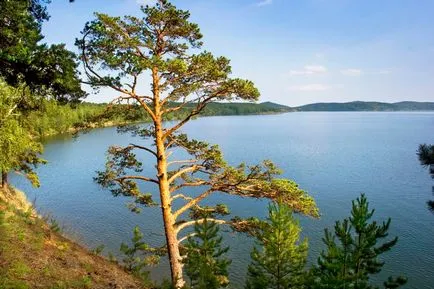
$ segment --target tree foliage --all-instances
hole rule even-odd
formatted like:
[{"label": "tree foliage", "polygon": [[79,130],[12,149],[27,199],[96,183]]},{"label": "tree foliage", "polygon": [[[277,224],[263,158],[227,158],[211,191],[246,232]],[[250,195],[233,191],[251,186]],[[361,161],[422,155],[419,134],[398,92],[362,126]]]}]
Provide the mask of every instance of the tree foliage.
[{"label": "tree foliage", "polygon": [[[422,144],[421,144],[418,149],[418,150],[417,154],[421,165],[429,169],[429,173],[434,180],[434,145]],[[428,207],[434,214],[434,200],[430,200],[426,202]],[[432,188],[433,194],[434,192],[434,185]]]},{"label": "tree foliage", "polygon": [[[97,13],[95,20],[87,23],[83,31],[83,37],[76,42],[82,53],[82,59],[88,81],[94,87],[110,87],[121,94],[113,103],[139,104],[152,120],[151,126],[131,128],[138,138],[150,139],[153,146],[145,146],[146,142],[131,144],[125,147],[110,147],[105,170],[98,173],[97,182],[111,190],[114,195],[125,195],[133,198],[133,208],[160,204],[162,211],[173,285],[179,288],[184,284],[179,246],[179,236],[182,230],[204,220],[201,216],[200,211],[213,214],[209,220],[221,224],[230,224],[236,227],[246,227],[247,221],[241,220],[234,222],[218,217],[230,213],[221,205],[205,208],[200,203],[212,194],[217,192],[246,197],[275,199],[279,197],[294,210],[315,216],[319,213],[312,198],[292,181],[276,178],[281,172],[272,162],[266,161],[259,165],[250,166],[243,164],[232,166],[225,161],[218,146],[191,139],[179,130],[190,120],[201,113],[210,102],[231,100],[257,101],[259,93],[251,81],[230,77],[231,69],[228,58],[215,57],[209,52],[201,50],[202,38],[198,25],[189,22],[190,12],[178,9],[167,1],[160,0],[153,6],[141,7],[143,17],[126,16],[122,18]],[[155,159],[156,177],[143,175],[142,164],[136,158],[136,153],[149,153]],[[154,201],[155,194],[140,191],[139,182],[149,182],[158,186],[159,202]],[[192,109],[172,123],[162,124],[169,116],[181,111],[188,106]],[[145,75],[151,75],[150,92],[139,85]],[[188,158],[184,160],[170,158],[175,151],[187,154]],[[203,189],[200,193],[185,193],[192,188]],[[196,218],[190,219],[187,213],[194,208]],[[175,207],[174,200],[184,201],[183,205]]]},{"label": "tree foliage", "polygon": [[[370,210],[368,201],[363,193],[357,200],[352,203],[351,217],[342,221],[337,221],[334,228],[334,234],[326,228],[323,242],[327,247],[326,251],[322,252],[318,260],[318,265],[312,270],[313,280],[312,288],[347,288],[362,289],[379,288],[372,284],[370,278],[381,271],[385,263],[378,258],[397,244],[398,237],[380,244],[383,239],[388,238],[388,232],[391,220],[379,224],[375,221],[370,221],[374,214],[374,210]],[[406,279],[402,277],[394,278],[390,277],[384,284],[384,288],[396,288],[406,283]]]},{"label": "tree foliage", "polygon": [[203,223],[197,223],[194,227],[194,233],[189,237],[185,246],[186,254],[183,259],[184,261],[185,271],[190,280],[190,287],[198,289],[215,289],[228,286],[229,282],[228,275],[228,266],[230,265],[231,261],[224,256],[229,249],[229,247],[222,248],[222,238],[219,234],[219,228],[217,224],[211,221],[211,223],[205,219]]},{"label": "tree foliage", "polygon": [[157,264],[159,260],[158,252],[152,248],[147,244],[143,240],[143,235],[140,230],[138,226],[136,226],[133,231],[133,236],[131,240],[131,246],[125,243],[121,243],[120,250],[125,256],[122,260],[126,270],[132,273],[143,280],[149,282],[149,271],[146,270],[148,266]]},{"label": "tree foliage", "polygon": [[260,249],[254,247],[251,254],[252,262],[248,269],[248,274],[245,288],[250,289],[268,289],[305,288],[305,278],[306,272],[304,271],[308,250],[308,244],[307,240],[300,241],[300,237],[301,229],[298,222],[292,217],[292,211],[288,205],[276,203],[269,204],[269,213],[267,221],[262,223],[256,235],[258,245]]},{"label": "tree foliage", "polygon": [[26,97],[30,94],[29,90],[24,87],[15,88],[7,84],[0,79],[0,169],[2,180],[2,186],[7,188],[7,173],[12,170],[21,173],[27,177],[35,187],[40,185],[34,168],[39,164],[46,162],[38,156],[42,153],[42,146],[40,142],[35,139],[32,133],[32,126],[21,112],[17,108],[21,99]]},{"label": "tree foliage", "polygon": [[74,54],[66,49],[63,44],[55,44],[50,46],[40,42],[44,39],[41,33],[41,27],[43,22],[48,20],[49,16],[46,10],[46,4],[50,1],[40,0],[17,0],[13,1],[0,1],[0,77],[3,77],[8,84],[17,87],[24,84],[30,88],[32,92],[39,95],[50,96],[58,100],[65,101],[76,101],[85,96],[85,92],[81,89],[81,85],[78,76],[76,58]]},{"label": "tree foliage", "polygon": [[61,101],[76,101],[85,96],[78,77],[76,58],[74,54],[66,49],[63,44],[56,44],[49,46],[41,42],[43,38],[41,31],[42,22],[49,20],[49,16],[45,5],[50,1],[40,0],[18,0],[14,1],[0,1],[0,77],[1,95],[0,144],[1,148],[0,167],[2,174],[2,184],[7,185],[7,174],[10,169],[21,172],[35,185],[39,185],[37,177],[33,169],[36,165],[45,162],[38,157],[42,150],[42,144],[36,140],[37,134],[37,128],[26,117],[39,108],[43,98]]}]

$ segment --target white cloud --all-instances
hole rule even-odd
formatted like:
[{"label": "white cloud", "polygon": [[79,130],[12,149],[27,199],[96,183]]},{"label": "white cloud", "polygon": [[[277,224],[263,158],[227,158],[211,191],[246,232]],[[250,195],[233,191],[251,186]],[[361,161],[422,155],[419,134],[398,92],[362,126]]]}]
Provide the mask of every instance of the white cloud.
[{"label": "white cloud", "polygon": [[363,72],[362,70],[358,69],[351,68],[349,69],[345,69],[340,71],[341,73],[342,74],[348,76],[360,76]]},{"label": "white cloud", "polygon": [[140,5],[151,5],[151,6],[155,4],[156,2],[156,0],[136,0],[136,3]]},{"label": "white cloud", "polygon": [[327,72],[327,68],[323,66],[319,65],[305,65],[302,70],[291,70],[289,73],[290,76],[299,75],[307,75],[322,74]]},{"label": "white cloud", "polygon": [[260,7],[272,4],[273,0],[263,0],[261,1],[256,3],[255,5],[256,7]]},{"label": "white cloud", "polygon": [[289,90],[296,91],[312,92],[313,91],[324,91],[332,89],[333,87],[328,85],[320,84],[307,84],[309,85],[292,86],[288,87]]},{"label": "white cloud", "polygon": [[391,71],[389,70],[380,70],[375,72],[372,74],[383,75],[387,75],[391,73]]}]

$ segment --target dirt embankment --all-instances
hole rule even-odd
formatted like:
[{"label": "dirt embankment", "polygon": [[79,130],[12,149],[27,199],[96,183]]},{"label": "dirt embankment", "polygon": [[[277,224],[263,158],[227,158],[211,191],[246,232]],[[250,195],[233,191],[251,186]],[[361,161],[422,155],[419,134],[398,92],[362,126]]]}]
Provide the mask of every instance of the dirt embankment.
[{"label": "dirt embankment", "polygon": [[18,191],[12,191],[8,192],[0,191],[0,289],[16,289],[39,288],[43,289],[98,288],[111,289],[109,288],[129,289],[144,288],[143,284],[136,278],[125,271],[119,265],[92,253],[75,243],[67,239],[51,229],[49,225],[41,218],[35,212],[27,201],[24,194]]}]

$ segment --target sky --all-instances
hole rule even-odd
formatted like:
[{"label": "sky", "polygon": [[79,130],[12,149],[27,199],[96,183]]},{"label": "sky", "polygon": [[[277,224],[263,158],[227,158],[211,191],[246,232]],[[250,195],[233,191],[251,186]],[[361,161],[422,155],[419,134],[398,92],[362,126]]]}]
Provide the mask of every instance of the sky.
[{"label": "sky", "polygon": [[[191,11],[191,21],[198,24],[204,37],[204,48],[214,54],[229,57],[234,76],[252,80],[261,92],[260,101],[271,101],[291,106],[295,106],[317,102],[380,101],[384,102],[413,101],[434,101],[434,1],[429,0],[217,0],[172,0],[176,7]],[[152,0],[76,0],[72,5],[66,0],[53,0],[47,8],[52,18],[42,27],[46,43],[65,43],[69,49],[77,52],[74,43],[87,21],[94,20],[94,12],[106,13],[113,16],[133,15],[140,16],[140,4],[152,4]],[[105,89],[88,96],[87,101],[108,102],[118,94]],[[142,83],[142,88],[147,89],[150,84]]]}]

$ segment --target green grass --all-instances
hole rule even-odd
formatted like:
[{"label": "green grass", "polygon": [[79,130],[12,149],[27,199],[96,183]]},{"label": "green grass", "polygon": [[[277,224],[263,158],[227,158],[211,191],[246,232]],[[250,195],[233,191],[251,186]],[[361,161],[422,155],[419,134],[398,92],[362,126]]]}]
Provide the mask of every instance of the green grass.
[{"label": "green grass", "polygon": [[116,264],[92,253],[63,237],[58,233],[50,230],[50,225],[34,215],[31,210],[25,211],[17,210],[13,204],[7,203],[2,199],[3,194],[0,190],[0,289],[37,289],[63,288],[68,289],[107,288],[113,284],[117,284],[123,288],[143,288],[140,281],[127,273]]}]

